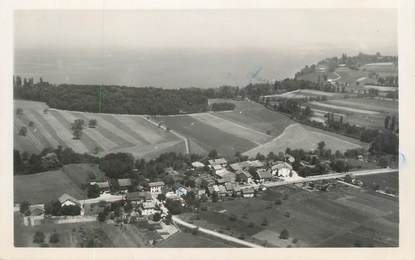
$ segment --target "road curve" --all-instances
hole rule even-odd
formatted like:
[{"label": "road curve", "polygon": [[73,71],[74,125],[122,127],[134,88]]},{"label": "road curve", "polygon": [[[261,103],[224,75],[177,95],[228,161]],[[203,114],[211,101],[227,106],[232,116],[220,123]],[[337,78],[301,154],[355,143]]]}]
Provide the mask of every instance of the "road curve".
[{"label": "road curve", "polygon": [[178,217],[176,216],[172,216],[172,221],[177,224],[188,228],[193,229],[197,228],[199,233],[200,232],[205,233],[205,234],[219,238],[229,242],[235,243],[241,245],[245,247],[254,248],[262,248],[262,246],[242,240],[231,236],[207,229],[200,227],[194,225],[184,221]]}]

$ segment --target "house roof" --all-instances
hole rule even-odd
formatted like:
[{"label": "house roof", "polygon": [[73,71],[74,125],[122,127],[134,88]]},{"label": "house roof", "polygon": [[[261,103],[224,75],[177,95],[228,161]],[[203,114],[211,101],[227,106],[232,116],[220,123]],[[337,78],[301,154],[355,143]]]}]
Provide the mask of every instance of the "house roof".
[{"label": "house roof", "polygon": [[271,169],[274,170],[279,170],[285,168],[287,168],[291,170],[292,168],[293,167],[289,164],[285,162],[279,162],[279,163],[272,166]]},{"label": "house roof", "polygon": [[223,169],[222,165],[213,165],[213,167],[216,171],[217,170]]},{"label": "house roof", "polygon": [[256,171],[258,172],[256,172],[259,178],[263,179],[264,178],[272,178],[272,174],[270,170],[260,169],[258,170]]},{"label": "house roof", "polygon": [[225,182],[225,187],[227,191],[234,191],[234,186],[236,185],[232,184],[234,183],[228,182],[226,184]]},{"label": "house roof", "polygon": [[109,188],[109,184],[108,181],[105,181],[101,182],[95,182],[95,186],[96,185],[100,188]]},{"label": "house roof", "polygon": [[136,191],[138,192],[131,192],[127,193],[126,198],[126,199],[131,201],[142,200],[142,199],[147,200],[151,200],[152,197],[150,192],[140,192]]},{"label": "house roof", "polygon": [[248,178],[251,178],[252,176],[249,172],[244,170],[241,170],[237,172],[238,175],[242,175],[241,174]]},{"label": "house roof", "polygon": [[125,178],[123,179],[118,179],[118,182],[119,186],[124,187],[133,185],[132,184],[132,182],[130,178]]},{"label": "house roof", "polygon": [[218,165],[227,164],[227,160],[223,158],[217,158],[219,159],[215,159],[209,160],[209,164],[213,166],[216,165]]},{"label": "house roof", "polygon": [[255,161],[248,161],[249,165],[252,167],[259,168],[264,167],[264,163],[262,163],[262,162],[258,160],[253,160]]},{"label": "house roof", "polygon": [[215,174],[222,178],[226,177],[224,176],[230,176],[231,174],[234,178],[235,176],[235,174],[231,172],[226,169],[219,169],[221,170],[217,170],[216,169]]},{"label": "house roof", "polygon": [[235,171],[241,170],[250,166],[249,162],[247,161],[242,161],[244,162],[239,162],[231,164],[230,165],[231,168]]},{"label": "house roof", "polygon": [[72,201],[76,203],[78,203],[78,199],[77,201],[75,198],[70,195],[66,193],[65,193],[61,195],[58,199],[61,204],[68,200]]},{"label": "house roof", "polygon": [[157,181],[159,182],[151,182],[147,185],[149,185],[149,187],[154,187],[163,186],[166,184],[162,181]]},{"label": "house roof", "polygon": [[43,214],[44,214],[45,210],[44,209],[44,204],[40,204],[36,205],[30,205],[30,207],[29,207],[31,215],[35,216],[39,216]]},{"label": "house roof", "polygon": [[249,193],[254,193],[254,188],[250,187],[246,187],[241,189],[242,193],[246,194]]}]

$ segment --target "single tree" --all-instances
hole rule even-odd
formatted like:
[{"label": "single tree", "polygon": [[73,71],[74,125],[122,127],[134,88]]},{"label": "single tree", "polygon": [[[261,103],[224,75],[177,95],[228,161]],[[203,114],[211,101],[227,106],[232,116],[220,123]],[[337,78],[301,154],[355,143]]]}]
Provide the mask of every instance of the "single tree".
[{"label": "single tree", "polygon": [[73,139],[77,140],[81,139],[82,134],[82,130],[80,129],[73,129]]},{"label": "single tree", "polygon": [[21,136],[26,136],[27,132],[27,128],[23,126],[24,127],[21,127],[18,134]]},{"label": "single tree", "polygon": [[97,120],[96,119],[92,119],[88,121],[88,127],[91,128],[95,128],[97,125]]},{"label": "single tree", "polygon": [[158,212],[154,214],[153,217],[153,221],[157,222],[161,220],[161,214]]},{"label": "single tree", "polygon": [[30,203],[27,201],[22,201],[24,202],[20,203],[20,213],[27,215],[30,215]]},{"label": "single tree", "polygon": [[50,236],[49,241],[51,243],[58,243],[60,239],[59,238],[59,234],[55,232]]},{"label": "single tree", "polygon": [[282,232],[280,233],[279,238],[282,239],[287,239],[289,238],[289,234],[288,230],[284,228]]},{"label": "single tree", "polygon": [[17,108],[16,111],[16,115],[22,115],[23,113],[23,109],[21,108]]},{"label": "single tree", "polygon": [[35,232],[33,242],[39,244],[43,243],[45,238],[45,237],[44,233],[40,231],[36,231],[36,234]]}]

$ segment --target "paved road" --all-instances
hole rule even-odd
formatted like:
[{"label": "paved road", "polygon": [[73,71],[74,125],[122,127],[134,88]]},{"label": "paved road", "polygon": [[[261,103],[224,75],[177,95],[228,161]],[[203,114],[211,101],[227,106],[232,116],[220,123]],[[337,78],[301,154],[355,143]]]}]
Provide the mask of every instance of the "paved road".
[{"label": "paved road", "polygon": [[273,182],[263,183],[262,185],[266,187],[270,187],[286,185],[298,183],[301,183],[313,181],[326,180],[340,178],[347,176],[345,175],[356,176],[360,176],[378,174],[384,173],[385,174],[390,173],[394,173],[398,172],[398,169],[384,168],[385,169],[365,170],[359,171],[355,171],[344,173],[336,173],[320,175],[312,176],[300,179],[292,180],[277,182]]},{"label": "paved road", "polygon": [[221,239],[247,247],[254,248],[262,248],[262,246],[245,241],[231,236],[207,229],[200,227],[194,225],[184,221],[178,217],[176,216],[172,216],[172,221],[177,224],[192,229],[198,228],[198,232],[201,232]]}]

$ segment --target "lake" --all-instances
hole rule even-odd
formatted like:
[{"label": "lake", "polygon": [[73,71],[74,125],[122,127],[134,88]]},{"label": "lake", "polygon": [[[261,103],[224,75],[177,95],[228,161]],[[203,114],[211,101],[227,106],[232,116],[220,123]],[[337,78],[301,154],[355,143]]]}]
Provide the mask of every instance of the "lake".
[{"label": "lake", "polygon": [[327,57],[341,54],[341,52],[323,50],[310,52],[305,50],[292,52],[286,50],[240,49],[152,49],[127,50],[123,49],[102,50],[98,49],[66,50],[52,50],[20,49],[15,51],[15,61],[14,70],[16,75],[25,76],[33,76],[36,82],[40,76],[46,81],[53,83],[124,85],[140,87],[149,86],[168,88],[197,87],[203,88],[216,87],[223,85],[244,86],[252,82],[264,82],[291,77],[305,65],[309,65]]}]

